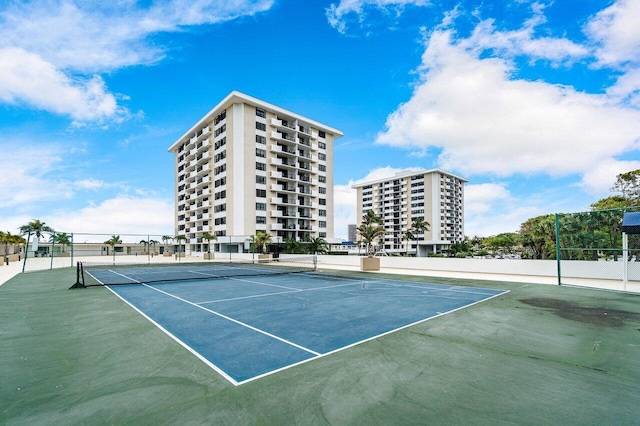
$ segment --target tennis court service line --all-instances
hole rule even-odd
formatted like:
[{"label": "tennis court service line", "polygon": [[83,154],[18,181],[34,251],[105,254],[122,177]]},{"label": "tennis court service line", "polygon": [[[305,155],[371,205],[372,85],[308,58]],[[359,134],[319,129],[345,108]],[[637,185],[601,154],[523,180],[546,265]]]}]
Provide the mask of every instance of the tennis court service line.
[{"label": "tennis court service line", "polygon": [[267,336],[299,349],[317,356],[321,356],[321,354],[317,352],[280,337],[230,317],[223,314],[199,305],[195,303],[182,298],[144,283],[140,283],[146,287],[193,306],[217,316]]},{"label": "tennis court service line", "polygon": [[[341,287],[355,286],[360,285],[355,283],[351,283],[349,284],[343,284],[320,287],[314,288],[304,289],[300,289],[292,288],[292,290],[288,291],[277,292],[254,295],[223,299],[219,299],[197,302],[197,304],[208,304],[212,303],[234,301],[247,299],[267,297],[277,295],[290,294],[303,292],[307,292],[331,289]],[[271,284],[257,282],[257,281],[235,278],[230,277],[227,279],[267,285]],[[274,287],[290,288],[288,287],[273,285]]]}]

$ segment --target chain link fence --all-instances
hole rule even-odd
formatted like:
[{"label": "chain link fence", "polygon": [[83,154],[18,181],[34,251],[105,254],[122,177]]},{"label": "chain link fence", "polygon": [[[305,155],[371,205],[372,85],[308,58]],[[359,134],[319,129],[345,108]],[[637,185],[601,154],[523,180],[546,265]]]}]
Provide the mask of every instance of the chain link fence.
[{"label": "chain link fence", "polygon": [[640,235],[635,234],[627,235],[628,247],[624,247],[623,242],[622,221],[625,213],[640,211],[640,207],[622,208],[555,215],[556,241],[556,254],[558,266],[558,284],[594,286],[616,290],[627,290],[631,287],[640,286]]}]

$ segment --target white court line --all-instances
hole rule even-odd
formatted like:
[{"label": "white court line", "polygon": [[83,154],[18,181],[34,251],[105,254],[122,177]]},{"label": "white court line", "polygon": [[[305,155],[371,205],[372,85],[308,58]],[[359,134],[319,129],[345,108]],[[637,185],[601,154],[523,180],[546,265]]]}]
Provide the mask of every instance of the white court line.
[{"label": "white court line", "polygon": [[[207,304],[212,303],[232,301],[248,299],[255,298],[267,297],[277,295],[298,293],[302,292],[306,292],[330,289],[340,287],[353,286],[356,284],[341,284],[331,286],[321,287],[306,289],[294,289],[290,291],[277,292],[273,293],[268,293],[256,295],[245,296],[233,298],[212,300],[200,302],[197,302],[197,304]],[[254,281],[245,280],[234,278],[228,278],[243,281],[256,282]]]},{"label": "white court line", "polygon": [[191,305],[227,320],[235,323],[272,338],[317,356],[321,354],[320,353],[292,342],[270,333],[235,319],[192,302],[144,283],[141,284],[144,286]]}]

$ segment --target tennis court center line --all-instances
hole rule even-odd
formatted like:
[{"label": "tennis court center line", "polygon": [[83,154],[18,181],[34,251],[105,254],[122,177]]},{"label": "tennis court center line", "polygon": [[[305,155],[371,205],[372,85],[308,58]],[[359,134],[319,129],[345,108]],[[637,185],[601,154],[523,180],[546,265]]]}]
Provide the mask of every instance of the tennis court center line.
[{"label": "tennis court center line", "polygon": [[280,337],[273,334],[230,317],[223,314],[199,305],[195,303],[182,298],[144,283],[141,284],[146,287],[176,299],[210,313],[254,331],[267,336],[304,351],[319,357],[321,354],[317,352]]}]

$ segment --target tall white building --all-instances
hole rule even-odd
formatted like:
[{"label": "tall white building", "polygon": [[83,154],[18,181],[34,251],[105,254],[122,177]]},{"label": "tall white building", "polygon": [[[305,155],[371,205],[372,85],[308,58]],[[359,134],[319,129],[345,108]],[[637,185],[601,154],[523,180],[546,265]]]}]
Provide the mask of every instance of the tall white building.
[{"label": "tall white building", "polygon": [[206,252],[208,248],[202,237],[207,232],[217,236],[217,241],[212,242],[219,251],[233,252],[246,250],[248,238],[260,231],[269,233],[275,243],[286,239],[303,240],[309,237],[333,238],[333,141],[343,135],[341,131],[298,114],[241,93],[233,91],[168,148],[175,155],[175,233],[186,237],[186,251],[193,253]]},{"label": "tall white building", "polygon": [[[368,210],[373,210],[383,221],[383,225],[388,233],[384,238],[381,249],[389,253],[394,252],[403,253],[407,251],[422,257],[428,252],[437,252],[447,248],[451,243],[463,240],[464,236],[464,184],[468,180],[439,169],[414,172],[401,172],[390,178],[362,183],[352,186],[357,190],[358,226],[360,226],[362,217]],[[417,240],[405,240],[405,233],[411,229],[413,218],[422,217],[429,225],[429,231],[416,235]]]}]

